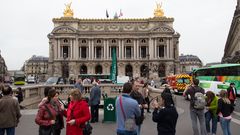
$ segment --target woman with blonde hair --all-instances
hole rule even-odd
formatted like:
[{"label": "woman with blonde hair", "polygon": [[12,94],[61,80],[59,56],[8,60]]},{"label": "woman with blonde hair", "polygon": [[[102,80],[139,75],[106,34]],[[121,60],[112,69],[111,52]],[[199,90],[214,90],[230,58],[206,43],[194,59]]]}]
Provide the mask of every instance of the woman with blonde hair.
[{"label": "woman with blonde hair", "polygon": [[66,135],[83,135],[83,127],[84,127],[86,122],[90,120],[90,113],[89,109],[88,104],[83,98],[82,100],[82,95],[80,91],[77,89],[72,89],[70,93],[70,98],[71,100],[69,104],[68,109],[64,111],[64,115],[67,117],[66,120],[67,122]]},{"label": "woman with blonde hair", "polygon": [[221,90],[219,94],[220,98],[218,101],[218,108],[217,113],[220,118],[220,124],[223,131],[223,134],[226,135],[231,135],[230,128],[230,123],[232,118],[231,115],[232,111],[233,113],[234,108],[229,99],[228,98],[227,91],[223,90]]}]

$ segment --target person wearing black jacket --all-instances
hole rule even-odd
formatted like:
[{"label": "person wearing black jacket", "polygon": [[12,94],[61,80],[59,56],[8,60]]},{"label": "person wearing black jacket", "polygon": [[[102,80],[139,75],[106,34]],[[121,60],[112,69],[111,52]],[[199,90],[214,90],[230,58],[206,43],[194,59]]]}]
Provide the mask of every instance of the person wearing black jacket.
[{"label": "person wearing black jacket", "polygon": [[138,135],[140,135],[141,131],[141,126],[143,122],[144,118],[144,108],[147,108],[147,104],[143,96],[138,90],[139,90],[139,86],[141,86],[141,84],[137,81],[139,80],[133,80],[132,83],[132,90],[130,94],[130,96],[138,102],[141,112],[141,116],[137,118],[136,117],[136,121],[138,121],[137,124],[138,122],[137,127],[138,127],[137,134]]},{"label": "person wearing black jacket", "polygon": [[219,94],[220,98],[218,101],[218,108],[217,113],[220,118],[219,117],[221,128],[222,126],[223,134],[226,135],[231,135],[230,127],[231,117],[232,119],[231,114],[233,112],[234,108],[227,96],[227,92],[225,90],[221,90]]},{"label": "person wearing black jacket", "polygon": [[163,93],[161,94],[160,105],[156,100],[153,102],[154,112],[153,110],[152,120],[157,123],[157,125],[158,135],[175,135],[176,131],[176,122],[177,124],[178,114],[176,108],[175,109],[174,103],[172,99],[172,95],[169,93]]}]

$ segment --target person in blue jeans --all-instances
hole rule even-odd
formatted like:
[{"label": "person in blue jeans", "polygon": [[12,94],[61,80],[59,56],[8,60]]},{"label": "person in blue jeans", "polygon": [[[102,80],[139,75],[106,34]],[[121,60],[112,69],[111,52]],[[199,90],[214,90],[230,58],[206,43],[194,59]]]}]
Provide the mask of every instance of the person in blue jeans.
[{"label": "person in blue jeans", "polygon": [[234,109],[234,108],[227,96],[227,91],[223,90],[221,90],[219,94],[220,98],[218,101],[218,108],[217,113],[220,118],[220,124],[224,135],[231,135],[230,127],[230,123],[232,118],[231,115]]},{"label": "person in blue jeans", "polygon": [[[116,131],[117,135],[137,135],[137,126],[135,122],[135,117],[139,117],[141,114],[141,112],[138,104],[136,100],[131,97],[130,96],[129,94],[132,90],[132,84],[128,82],[123,85],[123,92],[121,96],[120,94],[116,100],[116,121],[117,127]],[[128,123],[127,121],[131,121],[132,119],[132,123]]]},{"label": "person in blue jeans", "polygon": [[[205,93],[204,89],[198,86],[199,82],[199,80],[197,79],[193,79],[193,84],[187,88],[187,90],[182,94],[185,95],[190,95],[191,99],[190,100],[190,116],[192,123],[192,127],[194,135],[203,135],[207,135],[205,119],[205,116],[204,109],[198,109],[194,108],[194,96],[196,92],[201,92],[202,94],[206,94]],[[199,121],[200,128],[198,128],[198,119]],[[199,134],[199,129],[201,133]]]},{"label": "person in blue jeans", "polygon": [[[206,91],[206,98],[207,96],[206,101],[207,103],[206,108],[207,112],[205,113],[206,129],[208,134],[216,135],[217,127],[217,121],[218,123],[217,116],[217,110],[218,102],[218,98],[212,91],[208,91],[207,93]],[[212,131],[210,131],[210,121],[212,121]]]}]

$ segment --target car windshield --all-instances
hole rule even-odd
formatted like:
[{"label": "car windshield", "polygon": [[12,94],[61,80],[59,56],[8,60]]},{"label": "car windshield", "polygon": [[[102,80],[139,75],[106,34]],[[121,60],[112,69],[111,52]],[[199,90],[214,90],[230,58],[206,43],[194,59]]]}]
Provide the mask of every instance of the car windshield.
[{"label": "car windshield", "polygon": [[58,80],[58,77],[50,77],[46,82],[46,84],[56,84]]}]

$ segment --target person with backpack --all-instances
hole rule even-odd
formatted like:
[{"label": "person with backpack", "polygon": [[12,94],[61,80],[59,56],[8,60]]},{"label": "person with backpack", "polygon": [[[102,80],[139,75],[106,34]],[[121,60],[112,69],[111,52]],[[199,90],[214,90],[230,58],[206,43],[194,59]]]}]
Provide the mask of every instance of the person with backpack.
[{"label": "person with backpack", "polygon": [[[193,83],[192,86],[188,87],[188,89],[182,94],[185,95],[190,95],[190,115],[192,123],[192,127],[194,135],[208,135],[207,134],[205,122],[205,118],[204,111],[206,103],[204,95],[205,93],[204,89],[198,86],[199,82],[199,80],[197,79],[193,79]],[[199,130],[198,126],[197,119],[199,120],[200,128]],[[199,134],[199,131],[200,129],[201,133]]]}]

